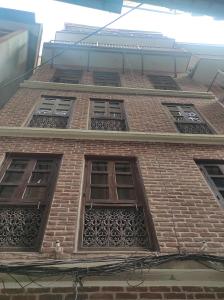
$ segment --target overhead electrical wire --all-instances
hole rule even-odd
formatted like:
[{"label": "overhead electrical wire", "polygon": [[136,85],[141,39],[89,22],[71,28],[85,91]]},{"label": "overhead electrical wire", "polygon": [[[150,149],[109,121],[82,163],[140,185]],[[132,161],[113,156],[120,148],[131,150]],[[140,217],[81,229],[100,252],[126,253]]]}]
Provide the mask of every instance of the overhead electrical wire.
[{"label": "overhead electrical wire", "polygon": [[[109,22],[105,25],[101,27],[89,34],[77,41],[72,44],[72,46],[75,46],[92,36],[103,30],[117,21],[130,13],[135,10],[139,8],[143,3],[141,3],[134,7],[133,7],[129,10],[113,20]],[[1,86],[0,85],[0,89],[5,87],[19,79],[42,67],[42,66],[47,64],[54,60],[57,56],[58,57],[68,50],[69,49],[65,49],[54,55],[44,62],[39,65],[35,67],[30,69],[22,74],[10,80]]]},{"label": "overhead electrical wire", "polygon": [[[216,264],[215,267],[211,264],[218,263],[222,265],[221,272],[223,271],[224,261],[224,256],[218,256],[199,253],[185,254],[181,254],[176,254],[165,255],[130,257],[126,258],[118,257],[107,257],[101,258],[81,259],[57,260],[36,262],[30,263],[16,263],[0,264],[0,273],[4,273],[18,275],[36,276],[40,277],[44,276],[67,275],[75,274],[80,279],[91,276],[101,276],[117,274],[125,271],[149,269],[173,261],[187,261],[191,260],[206,263],[206,262],[211,263],[206,267],[219,271]],[[90,265],[94,263],[94,267]],[[103,265],[102,262],[106,262]]]}]

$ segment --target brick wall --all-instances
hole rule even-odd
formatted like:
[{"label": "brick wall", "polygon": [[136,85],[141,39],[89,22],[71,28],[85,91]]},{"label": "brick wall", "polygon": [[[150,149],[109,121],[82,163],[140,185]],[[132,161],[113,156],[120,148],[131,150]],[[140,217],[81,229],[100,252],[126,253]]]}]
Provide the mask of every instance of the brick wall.
[{"label": "brick wall", "polygon": [[[42,254],[33,254],[32,259],[47,255],[54,258],[55,241],[59,240],[63,249],[63,257],[70,257],[77,252],[77,247],[79,227],[80,203],[82,192],[82,183],[84,160],[84,154],[133,156],[137,157],[138,164],[145,188],[146,200],[151,212],[161,253],[171,253],[179,251],[195,252],[199,251],[206,240],[209,253],[222,255],[224,247],[224,212],[193,159],[224,159],[224,146],[208,146],[135,143],[119,142],[55,140],[23,138],[1,138],[0,149],[1,158],[7,152],[44,153],[59,153],[63,155],[57,183],[42,246]],[[28,253],[13,254],[13,258],[25,258],[30,257]],[[93,256],[108,255],[107,250],[99,253],[92,253]],[[2,258],[10,257],[9,253],[1,254]],[[86,252],[79,252],[79,256],[86,255]],[[110,256],[118,253],[110,251]],[[142,251],[143,254],[151,254],[147,251]]]},{"label": "brick wall", "polygon": [[16,94],[0,111],[0,126],[28,126],[30,120],[35,107],[41,100],[41,96],[45,95],[54,96],[74,97],[76,99],[72,110],[68,128],[79,129],[88,129],[89,120],[90,98],[106,99],[110,99],[114,100],[119,99],[124,101],[124,106],[129,129],[131,131],[154,132],[177,132],[177,131],[172,118],[167,108],[161,103],[171,103],[194,104],[195,107],[207,123],[213,128],[216,133],[220,134],[224,134],[224,124],[223,120],[224,116],[224,106],[217,101],[201,99],[180,98],[172,97],[145,96],[133,95],[113,95],[82,92],[83,93],[77,92],[54,90],[42,90],[21,88]]},{"label": "brick wall", "polygon": [[[175,286],[171,287],[165,286],[155,286],[145,287],[146,286],[137,287],[103,286],[99,287],[95,286],[87,287],[78,288],[78,295],[77,300],[122,300],[159,299],[199,299],[224,299],[224,288],[222,287],[185,286]],[[74,300],[76,295],[73,288],[39,288],[17,289],[8,289],[0,290],[0,300]]]}]

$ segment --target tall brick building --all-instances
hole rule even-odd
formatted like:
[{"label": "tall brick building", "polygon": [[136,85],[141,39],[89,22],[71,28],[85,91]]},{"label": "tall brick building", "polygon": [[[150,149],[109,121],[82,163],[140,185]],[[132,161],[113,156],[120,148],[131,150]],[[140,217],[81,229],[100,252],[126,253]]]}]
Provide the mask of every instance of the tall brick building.
[{"label": "tall brick building", "polygon": [[[224,106],[219,100],[223,91],[223,81],[221,72],[215,77],[223,62],[222,47],[215,46],[180,44],[158,33],[107,29],[92,35],[84,41],[77,42],[98,29],[66,23],[64,30],[57,32],[55,40],[44,44],[42,63],[44,63],[29,80],[25,81],[14,97],[0,110],[0,146],[1,168],[0,191],[0,238],[2,270],[0,300],[33,299],[37,300],[106,299],[224,299],[222,264],[224,251]],[[48,268],[60,263],[54,259],[60,259],[64,272],[59,274],[57,266],[54,277]],[[42,273],[36,274],[34,262],[45,267]]]}]

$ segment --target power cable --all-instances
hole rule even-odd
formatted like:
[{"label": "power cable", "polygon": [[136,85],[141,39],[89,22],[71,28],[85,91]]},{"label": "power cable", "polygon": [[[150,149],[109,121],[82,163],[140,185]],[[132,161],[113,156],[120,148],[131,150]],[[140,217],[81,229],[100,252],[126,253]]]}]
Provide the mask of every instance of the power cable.
[{"label": "power cable", "polygon": [[[120,19],[127,15],[138,8],[143,4],[141,3],[136,6],[132,8],[118,17],[108,23],[102,27],[99,28],[93,32],[84,37],[77,41],[72,44],[72,46],[76,46],[77,45],[81,42],[85,40],[99,32],[103,30]],[[54,58],[55,58],[61,55],[69,49],[65,49],[60,52],[54,55],[50,58],[41,64],[35,67],[30,69],[22,74],[5,83],[4,85],[0,86],[0,89],[5,87],[17,80],[24,77],[26,75],[40,68],[44,65],[45,65],[54,60]]]}]

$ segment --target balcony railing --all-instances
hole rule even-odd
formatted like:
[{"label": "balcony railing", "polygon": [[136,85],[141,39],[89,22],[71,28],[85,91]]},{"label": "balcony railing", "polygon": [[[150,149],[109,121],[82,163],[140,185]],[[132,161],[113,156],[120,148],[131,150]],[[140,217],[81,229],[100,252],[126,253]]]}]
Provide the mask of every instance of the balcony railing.
[{"label": "balcony railing", "polygon": [[188,52],[181,48],[175,48],[175,45],[173,48],[169,47],[155,47],[154,45],[150,46],[150,45],[126,44],[116,44],[112,43],[94,42],[79,42],[63,40],[51,40],[50,43],[53,44],[59,44],[79,46],[82,47],[82,46],[93,47],[102,47],[106,48],[123,49],[136,49],[143,50],[158,49],[166,51],[168,50],[171,51],[179,51]]}]

